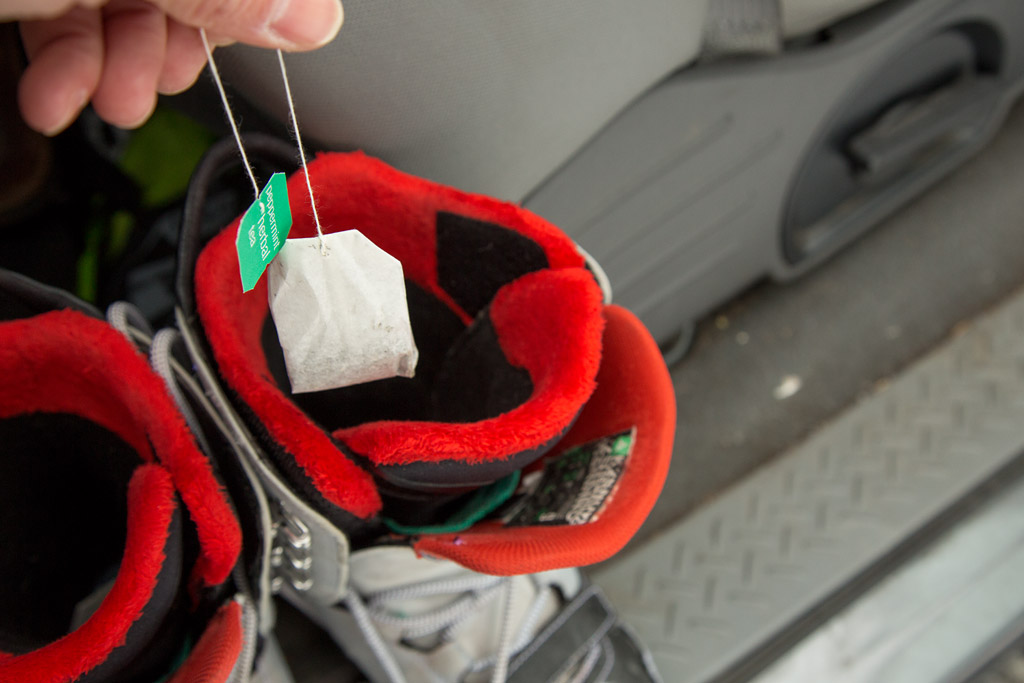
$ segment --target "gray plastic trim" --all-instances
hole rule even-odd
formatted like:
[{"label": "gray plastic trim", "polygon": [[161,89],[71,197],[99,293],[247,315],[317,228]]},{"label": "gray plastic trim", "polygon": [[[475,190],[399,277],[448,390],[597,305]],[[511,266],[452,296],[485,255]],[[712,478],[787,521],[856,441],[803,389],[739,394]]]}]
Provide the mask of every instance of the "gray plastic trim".
[{"label": "gray plastic trim", "polygon": [[804,442],[620,561],[598,570],[593,577],[651,650],[666,680],[695,681],[729,680],[734,673],[766,664],[785,640],[805,634],[813,621],[821,621],[837,608],[838,597],[883,569],[908,542],[946,516],[973,491],[1019,459],[1024,447],[1024,298],[1022,291],[890,382],[886,387],[845,412]]},{"label": "gray plastic trim", "polygon": [[[638,99],[522,201],[524,206],[560,226],[603,265],[616,292],[617,302],[638,314],[660,344],[748,285],[765,276],[787,281],[813,268],[965,161],[991,138],[1024,85],[1024,4],[1018,0],[890,0],[834,27],[828,42],[790,45],[778,58],[730,59],[682,70]],[[861,201],[840,205],[821,221],[840,225],[834,236],[795,263],[784,253],[781,231],[795,180],[819,142],[848,107],[848,97],[869,86],[909,49],[949,30],[970,34],[978,25],[992,29],[984,35],[1002,36],[1002,44],[988,46],[998,52],[998,71],[985,74],[992,94],[986,105],[975,108],[956,145],[879,188],[865,187]],[[833,234],[825,224],[820,234]]]},{"label": "gray plastic trim", "polygon": [[776,54],[782,50],[783,36],[782,9],[780,0],[714,0],[708,4],[708,11],[704,28],[704,57],[714,57],[730,54]]}]

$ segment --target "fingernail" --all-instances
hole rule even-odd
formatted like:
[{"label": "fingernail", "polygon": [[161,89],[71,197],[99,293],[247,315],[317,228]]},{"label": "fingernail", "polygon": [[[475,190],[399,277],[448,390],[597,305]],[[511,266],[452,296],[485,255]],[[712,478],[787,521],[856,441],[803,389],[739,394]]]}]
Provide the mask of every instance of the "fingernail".
[{"label": "fingernail", "polygon": [[88,90],[82,89],[67,98],[66,106],[63,109],[62,115],[52,124],[43,128],[40,132],[47,136],[52,137],[64,131],[77,117],[88,102],[90,94]]},{"label": "fingernail", "polygon": [[285,3],[285,7],[280,16],[271,23],[270,30],[275,37],[287,43],[286,47],[304,49],[322,46],[334,38],[340,29],[343,19],[343,10],[339,0],[291,0]]},{"label": "fingernail", "polygon": [[133,120],[125,122],[121,127],[128,130],[133,130],[138,128],[147,122],[155,110],[156,104],[156,98],[154,97],[151,103],[147,108],[144,113]]}]

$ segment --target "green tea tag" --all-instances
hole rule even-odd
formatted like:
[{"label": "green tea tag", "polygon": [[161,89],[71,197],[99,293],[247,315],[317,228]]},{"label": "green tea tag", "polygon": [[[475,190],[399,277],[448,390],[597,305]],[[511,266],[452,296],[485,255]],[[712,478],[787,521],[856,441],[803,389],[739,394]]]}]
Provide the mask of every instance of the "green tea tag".
[{"label": "green tea tag", "polygon": [[278,172],[273,175],[257,199],[246,211],[239,225],[236,242],[243,291],[248,292],[255,287],[266,268],[283,246],[291,228],[292,220],[288,198],[285,173]]}]

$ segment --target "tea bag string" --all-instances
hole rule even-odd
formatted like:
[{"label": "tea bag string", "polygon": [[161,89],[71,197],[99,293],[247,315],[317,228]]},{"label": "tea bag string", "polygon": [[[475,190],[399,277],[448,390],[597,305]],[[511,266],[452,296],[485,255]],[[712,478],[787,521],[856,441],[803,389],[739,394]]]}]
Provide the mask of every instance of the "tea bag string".
[{"label": "tea bag string", "polygon": [[[299,128],[285,63],[282,51],[278,48],[277,55],[283,82],[291,120],[298,148],[308,190],[316,229],[318,235],[321,254],[326,256],[326,247],[323,240],[323,233],[317,210],[308,170],[308,166]],[[259,199],[259,189],[254,172],[247,156],[237,124],[228,100],[221,76],[215,62],[212,51],[205,30],[200,28],[200,34],[212,75],[220,95],[223,107],[254,190],[255,198]]]},{"label": "tea bag string", "polygon": [[252,168],[250,164],[233,114],[226,94],[220,74],[215,62],[205,29],[199,28],[200,35],[206,54],[209,66],[220,95],[223,107],[235,139],[245,167],[252,184],[255,197],[259,198],[259,188]]}]

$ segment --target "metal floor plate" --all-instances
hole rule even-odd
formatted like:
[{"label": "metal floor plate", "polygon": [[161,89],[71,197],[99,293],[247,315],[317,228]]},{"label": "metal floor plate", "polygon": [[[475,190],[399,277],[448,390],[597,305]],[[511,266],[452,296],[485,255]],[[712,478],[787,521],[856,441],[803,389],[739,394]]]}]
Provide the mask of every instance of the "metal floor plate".
[{"label": "metal floor plate", "polygon": [[899,375],[873,395],[843,413],[799,445],[614,564],[599,568],[592,576],[652,650],[667,682],[739,679],[767,661],[767,654],[788,637],[806,632],[809,623],[829,616],[823,607],[886,565],[896,552],[1004,468],[1015,462],[1024,448],[1024,292],[1020,292]]},{"label": "metal floor plate", "polygon": [[753,679],[757,683],[963,683],[985,670],[1009,650],[1016,652],[1024,632],[1024,525],[1024,480],[1015,467],[1012,476],[1000,477],[999,486],[987,487],[975,497],[978,504],[948,530],[897,567]]}]

